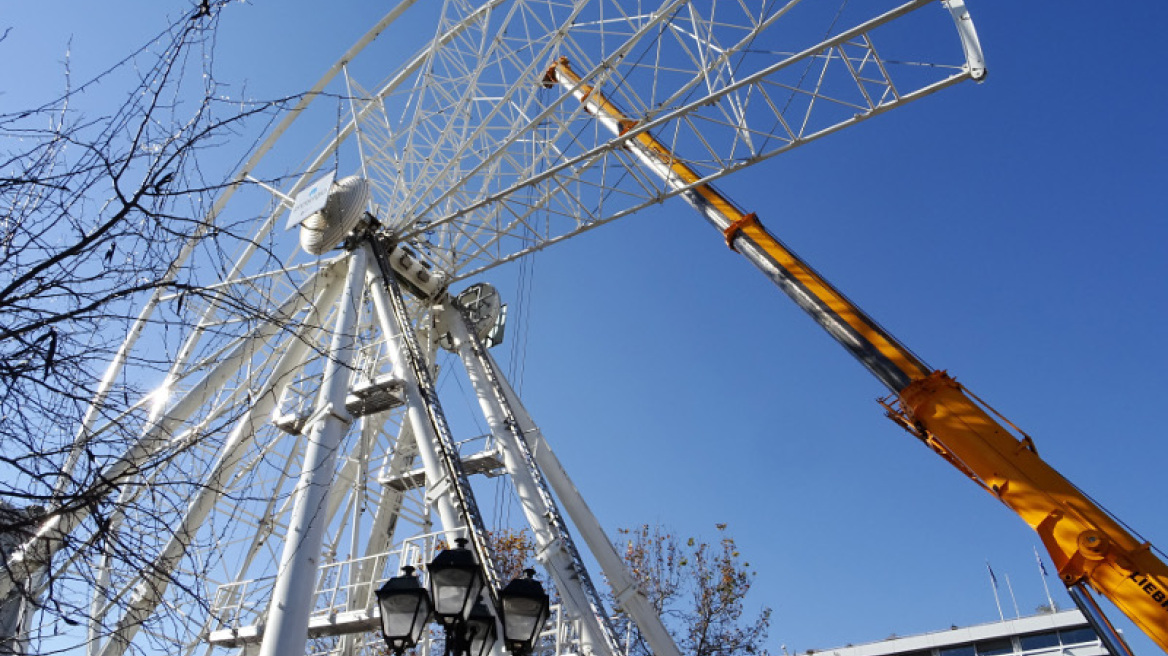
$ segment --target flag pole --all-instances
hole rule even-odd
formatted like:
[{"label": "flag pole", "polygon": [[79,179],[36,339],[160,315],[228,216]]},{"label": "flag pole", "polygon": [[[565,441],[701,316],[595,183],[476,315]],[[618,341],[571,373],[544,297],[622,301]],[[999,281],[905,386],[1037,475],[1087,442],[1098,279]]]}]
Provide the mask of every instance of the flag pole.
[{"label": "flag pole", "polygon": [[1000,602],[998,591],[997,579],[987,559],[986,564],[989,576],[991,581],[995,602],[1001,621],[1004,621],[1004,616]]},{"label": "flag pole", "polygon": [[1035,546],[1034,548],[1033,548],[1040,573],[1044,589],[1051,612],[1057,612],[1058,609],[1051,595],[1047,582],[1047,576],[1048,576],[1041,558]]},{"label": "flag pole", "polygon": [[1015,610],[1016,618],[1021,618],[1020,612],[1012,586],[1008,573],[1005,576],[1005,581]]}]

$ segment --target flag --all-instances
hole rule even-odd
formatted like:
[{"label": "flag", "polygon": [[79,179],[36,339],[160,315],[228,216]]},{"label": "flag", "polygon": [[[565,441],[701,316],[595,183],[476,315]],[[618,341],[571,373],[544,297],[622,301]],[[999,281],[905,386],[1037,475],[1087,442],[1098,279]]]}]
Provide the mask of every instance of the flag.
[{"label": "flag", "polygon": [[1041,557],[1038,552],[1036,547],[1033,548],[1042,579],[1043,586],[1047,597],[1049,607],[1053,613],[1059,609],[1051,596],[1047,581],[1048,575]]},{"label": "flag", "polygon": [[1034,548],[1034,551],[1042,576],[1045,577],[1049,576],[1045,568],[1042,560],[1038,553],[1036,548]]},{"label": "flag", "polygon": [[998,588],[998,582],[993,570],[988,561],[986,563],[988,572],[991,579],[992,584],[995,590],[999,589]]}]

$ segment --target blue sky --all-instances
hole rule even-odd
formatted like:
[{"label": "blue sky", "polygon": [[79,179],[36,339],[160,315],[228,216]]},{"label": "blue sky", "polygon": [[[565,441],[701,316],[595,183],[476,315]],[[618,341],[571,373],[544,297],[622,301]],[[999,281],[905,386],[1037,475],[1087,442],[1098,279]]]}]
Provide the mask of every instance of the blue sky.
[{"label": "blue sky", "polygon": [[[729,178],[719,185],[933,367],[944,368],[1033,436],[1043,457],[1157,545],[1168,545],[1159,465],[1168,457],[1162,421],[1168,378],[1162,334],[1168,315],[1168,225],[1163,196],[1168,169],[1159,34],[1168,10],[1154,2],[1118,11],[1093,3],[1015,3],[968,0],[989,60],[988,81],[962,85]],[[510,333],[526,335],[522,388],[526,402],[606,528],[660,522],[683,534],[715,536],[714,523],[725,521],[758,575],[752,600],[775,608],[769,647],[803,651],[997,619],[985,562],[1011,581],[1023,614],[1045,601],[1032,549],[1039,541],[1020,520],[886,419],[874,399],[885,390],[683,204],[676,200],[536,255],[527,322]],[[233,7],[226,15],[219,69],[260,97],[305,89],[389,6],[351,1],[329,3],[266,1]],[[0,69],[0,111],[22,107],[59,89],[60,56],[71,36],[75,68],[93,70],[162,23],[161,11],[183,3],[6,2],[0,6],[0,25],[14,26],[0,54],[27,64]],[[492,272],[491,281],[511,290],[519,273],[513,268]],[[1151,642],[1126,629],[1138,653],[1155,653]]]}]

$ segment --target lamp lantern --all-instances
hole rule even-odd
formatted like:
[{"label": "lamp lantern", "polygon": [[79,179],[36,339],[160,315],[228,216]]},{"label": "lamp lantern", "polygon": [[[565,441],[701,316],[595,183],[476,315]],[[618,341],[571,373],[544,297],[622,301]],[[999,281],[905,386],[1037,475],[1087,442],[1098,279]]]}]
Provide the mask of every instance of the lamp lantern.
[{"label": "lamp lantern", "polygon": [[516,656],[524,656],[531,653],[538,637],[550,614],[550,600],[539,581],[534,579],[535,570],[527,569],[524,577],[514,579],[499,593],[505,646]]},{"label": "lamp lantern", "polygon": [[472,553],[464,547],[468,541],[464,538],[457,538],[457,548],[444,550],[438,554],[428,566],[430,591],[434,606],[434,613],[443,625],[449,626],[467,620],[484,586],[484,576]]},{"label": "lamp lantern", "polygon": [[380,618],[383,635],[387,644],[394,653],[400,655],[407,649],[417,644],[433,614],[430,596],[420,584],[412,566],[404,566],[403,575],[391,578],[376,594],[380,611]]},{"label": "lamp lantern", "polygon": [[495,619],[486,606],[480,598],[474,605],[470,615],[463,626],[467,656],[488,656],[497,639],[497,631]]}]

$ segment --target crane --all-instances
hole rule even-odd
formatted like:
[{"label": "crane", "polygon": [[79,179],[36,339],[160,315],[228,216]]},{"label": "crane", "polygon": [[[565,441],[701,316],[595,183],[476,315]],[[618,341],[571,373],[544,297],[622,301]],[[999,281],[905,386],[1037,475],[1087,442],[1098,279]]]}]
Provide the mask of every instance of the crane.
[{"label": "crane", "polygon": [[928,366],[765,228],[755,213],[747,213],[708,183],[646,128],[641,128],[598,89],[579,76],[564,57],[547,69],[543,81],[546,87],[558,85],[584,105],[584,109],[614,134],[640,163],[675,189],[722,234],[728,247],[744,256],[807,313],[891,391],[881,402],[888,417],[1021,517],[1040,536],[1072,598],[1095,627],[1113,655],[1130,652],[1097,605],[1088,589],[1107,597],[1159,646],[1168,652],[1168,565],[1154,553],[1152,545],[1136,536],[1039,456],[1034,441],[945,371]]}]

